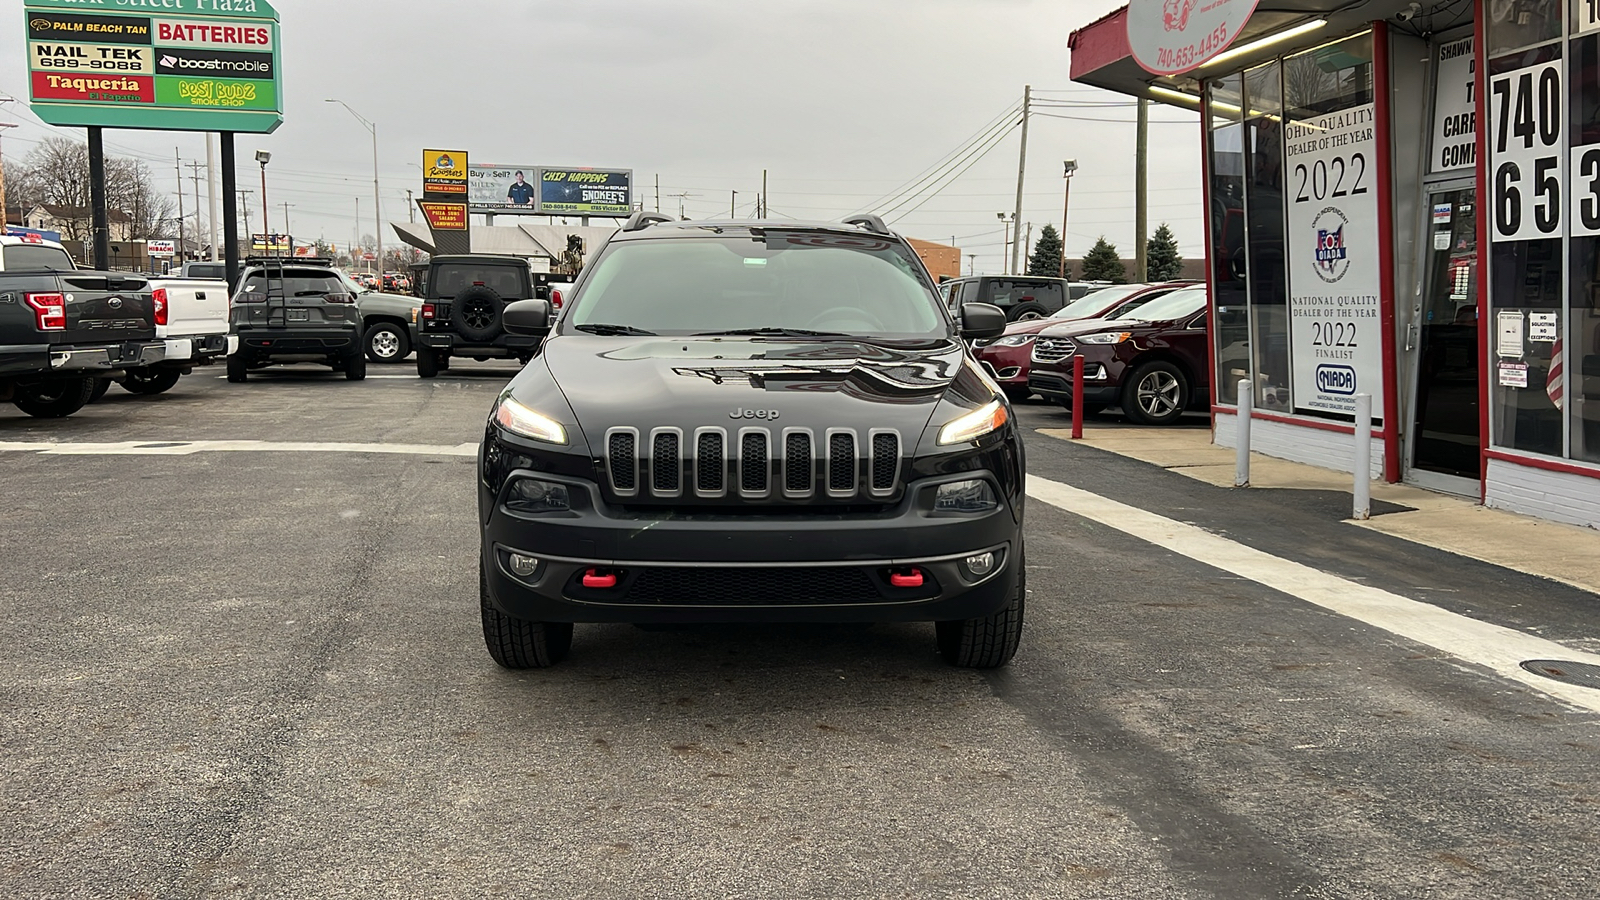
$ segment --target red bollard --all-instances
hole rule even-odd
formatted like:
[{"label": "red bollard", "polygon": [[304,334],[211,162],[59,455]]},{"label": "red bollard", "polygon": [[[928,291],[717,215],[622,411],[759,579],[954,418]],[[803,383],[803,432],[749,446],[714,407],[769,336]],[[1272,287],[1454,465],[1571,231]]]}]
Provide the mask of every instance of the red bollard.
[{"label": "red bollard", "polygon": [[1072,440],[1083,439],[1083,423],[1084,361],[1081,356],[1076,356],[1073,361]]}]

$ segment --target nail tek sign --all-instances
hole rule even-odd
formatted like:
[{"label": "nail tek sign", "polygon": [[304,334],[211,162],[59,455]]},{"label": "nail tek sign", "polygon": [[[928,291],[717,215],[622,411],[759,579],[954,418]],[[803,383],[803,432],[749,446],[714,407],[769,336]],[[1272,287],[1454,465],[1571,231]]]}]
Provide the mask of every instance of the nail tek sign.
[{"label": "nail tek sign", "polygon": [[266,0],[27,0],[25,15],[33,111],[46,122],[61,125],[268,133],[282,123],[278,15]]}]

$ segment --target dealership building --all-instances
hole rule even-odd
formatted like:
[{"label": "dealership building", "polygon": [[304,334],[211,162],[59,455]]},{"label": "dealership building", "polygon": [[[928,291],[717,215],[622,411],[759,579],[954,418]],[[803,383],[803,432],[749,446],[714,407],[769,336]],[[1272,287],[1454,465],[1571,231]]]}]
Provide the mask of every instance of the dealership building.
[{"label": "dealership building", "polygon": [[1267,9],[1239,0],[1136,0],[1070,35],[1071,75],[1078,82],[1202,113],[1195,148],[1202,158],[1211,321],[1211,406],[1215,443],[1233,445],[1242,381],[1253,393],[1252,448],[1264,454],[1353,472],[1355,395],[1372,397],[1374,477],[1478,498],[1488,506],[1600,528],[1600,7],[1590,0],[1456,0],[1449,2],[1286,0]]}]

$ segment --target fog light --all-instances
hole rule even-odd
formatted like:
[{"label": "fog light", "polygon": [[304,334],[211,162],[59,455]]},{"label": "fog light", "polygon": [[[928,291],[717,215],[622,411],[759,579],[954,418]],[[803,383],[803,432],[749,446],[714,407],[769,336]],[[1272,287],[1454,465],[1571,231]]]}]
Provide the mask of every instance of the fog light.
[{"label": "fog light", "polygon": [[540,562],[537,558],[516,553],[509,553],[509,564],[512,574],[522,578],[531,577],[537,573]]},{"label": "fog light", "polygon": [[947,483],[938,486],[934,506],[934,512],[972,513],[989,511],[997,508],[998,502],[992,489],[986,481],[978,479]]},{"label": "fog light", "polygon": [[979,577],[985,576],[993,570],[996,558],[992,552],[986,552],[976,555],[967,557],[964,562],[967,570],[973,575]]},{"label": "fog light", "polygon": [[520,478],[513,482],[507,496],[505,505],[509,509],[517,512],[534,513],[565,511],[570,509],[569,491],[566,485],[529,478]]}]

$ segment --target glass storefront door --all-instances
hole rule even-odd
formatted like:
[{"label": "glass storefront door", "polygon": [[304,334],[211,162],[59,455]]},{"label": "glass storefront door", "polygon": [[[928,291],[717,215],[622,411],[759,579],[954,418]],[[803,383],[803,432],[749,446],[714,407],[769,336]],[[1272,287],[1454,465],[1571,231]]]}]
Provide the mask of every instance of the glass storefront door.
[{"label": "glass storefront door", "polygon": [[1471,187],[1434,191],[1428,195],[1426,241],[1420,252],[1425,261],[1423,289],[1408,335],[1415,343],[1416,388],[1408,479],[1476,495],[1480,478],[1480,390],[1476,190]]}]

